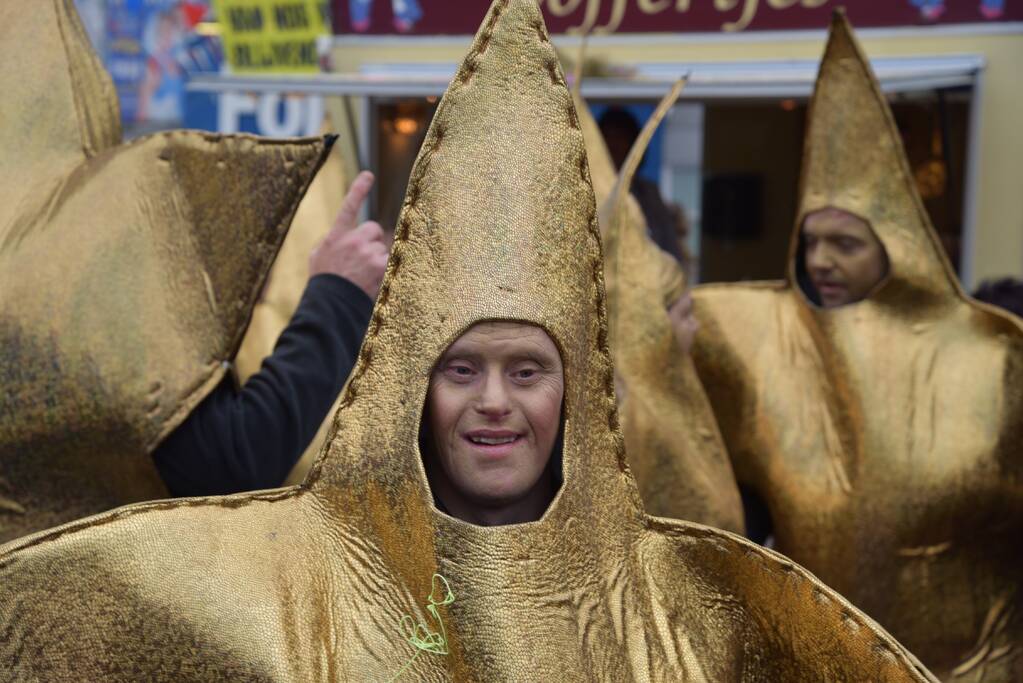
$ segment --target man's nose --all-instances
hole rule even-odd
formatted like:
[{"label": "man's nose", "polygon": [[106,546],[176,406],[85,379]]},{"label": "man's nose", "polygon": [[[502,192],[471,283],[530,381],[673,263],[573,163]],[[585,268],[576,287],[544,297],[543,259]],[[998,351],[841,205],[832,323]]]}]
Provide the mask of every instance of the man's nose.
[{"label": "man's nose", "polygon": [[502,374],[498,372],[488,372],[485,377],[477,401],[476,407],[477,411],[489,417],[502,417],[510,411],[510,404],[508,392]]},{"label": "man's nose", "polygon": [[807,249],[807,269],[811,271],[826,272],[834,267],[834,263],[831,257],[829,250],[821,245],[816,245]]}]

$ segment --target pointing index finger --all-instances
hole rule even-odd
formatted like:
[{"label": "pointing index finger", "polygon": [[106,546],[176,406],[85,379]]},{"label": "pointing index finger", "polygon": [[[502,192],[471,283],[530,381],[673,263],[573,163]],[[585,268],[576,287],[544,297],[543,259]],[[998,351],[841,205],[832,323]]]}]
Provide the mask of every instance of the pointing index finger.
[{"label": "pointing index finger", "polygon": [[357,226],[358,214],[361,207],[372,187],[374,180],[373,174],[368,171],[361,171],[352,183],[343,201],[334,225],[334,230],[350,231]]}]

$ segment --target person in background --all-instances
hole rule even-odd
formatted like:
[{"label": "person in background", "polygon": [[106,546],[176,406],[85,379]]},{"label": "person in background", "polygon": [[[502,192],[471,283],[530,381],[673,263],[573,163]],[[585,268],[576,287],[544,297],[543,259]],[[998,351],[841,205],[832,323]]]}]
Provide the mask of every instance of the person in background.
[{"label": "person in background", "polygon": [[156,468],[173,496],[219,495],[280,486],[324,420],[353,367],[385,269],[388,252],[380,225],[371,220],[357,225],[357,215],[374,182],[371,172],[362,172],[353,183],[331,230],[310,255],[310,277],[299,306],[262,368],[239,389],[229,375],[153,453]]},{"label": "person in background", "polygon": [[[636,174],[631,186],[631,192],[638,202],[646,219],[651,238],[663,250],[685,264],[685,256],[682,245],[686,231],[684,219],[679,207],[665,203],[656,184]],[[638,136],[641,128],[635,117],[625,109],[618,107],[610,107],[600,117],[598,123],[616,168],[620,170],[621,166]]]},{"label": "person in background", "polygon": [[1002,308],[1023,319],[1023,281],[1012,278],[1002,278],[983,282],[979,288],[973,293],[973,298]]},{"label": "person in background", "polygon": [[1019,680],[1023,666],[1023,616],[1018,610],[1023,522],[1022,458],[1023,409],[1017,372],[1023,363],[1023,321],[965,296],[920,195],[888,102],[843,13],[836,11],[808,111],[793,248],[785,282],[708,284],[693,289],[694,310],[701,326],[691,352],[727,446],[737,481],[762,505],[746,532],[754,539],[773,533],[775,549],[809,570],[883,625],[942,680]]}]

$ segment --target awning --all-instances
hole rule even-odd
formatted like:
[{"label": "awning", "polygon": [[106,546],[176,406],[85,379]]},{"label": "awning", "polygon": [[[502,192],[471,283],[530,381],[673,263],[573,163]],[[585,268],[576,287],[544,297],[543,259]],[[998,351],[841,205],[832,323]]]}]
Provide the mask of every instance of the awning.
[{"label": "awning", "polygon": [[[688,75],[689,82],[681,98],[693,100],[748,98],[806,98],[811,94],[819,64],[818,60],[763,60],[759,61],[649,63],[638,66],[634,77],[626,79],[588,78],[583,82],[582,95],[589,99],[651,100],[660,98],[677,78]],[[195,76],[188,84],[189,91],[210,92],[282,93],[382,97],[426,97],[443,95],[458,65],[451,63],[368,63],[356,74],[325,74],[313,76],[236,76],[220,74]],[[884,92],[903,93],[972,86],[986,62],[979,54],[877,58],[871,61]]]}]

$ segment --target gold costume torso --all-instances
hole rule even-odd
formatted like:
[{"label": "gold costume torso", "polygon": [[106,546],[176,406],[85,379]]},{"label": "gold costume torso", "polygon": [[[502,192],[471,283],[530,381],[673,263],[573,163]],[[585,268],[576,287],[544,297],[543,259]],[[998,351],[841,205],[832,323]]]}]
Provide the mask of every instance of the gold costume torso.
[{"label": "gold costume torso", "polygon": [[791,274],[788,283],[709,285],[695,290],[696,315],[702,324],[693,355],[725,437],[738,480],[763,498],[771,515],[777,549],[802,564],[882,624],[941,678],[966,681],[1023,681],[1023,551],[1018,541],[1023,535],[1023,324],[1011,316],[971,301],[961,293],[914,188],[890,112],[845,22],[834,25],[811,108],[804,166],[802,215],[826,206],[842,208],[868,220],[890,256],[890,275],[866,301],[827,310],[811,305]]},{"label": "gold costume torso", "polygon": [[[21,540],[0,548],[0,669],[24,679],[337,681],[684,680],[934,680],[891,637],[834,593],[787,559],[723,531],[647,517],[626,464],[613,391],[596,210],[576,114],[534,0],[497,0],[441,103],[414,168],[386,274],[359,360],[342,398],[327,446],[304,484],[276,491],[134,505]],[[519,320],[545,328],[561,352],[565,372],[563,486],[542,520],[501,527],[477,527],[435,510],[418,450],[419,423],[433,362],[467,327],[484,320]]]},{"label": "gold costume torso", "polygon": [[770,511],[778,550],[805,566],[885,626],[938,673],[960,668],[965,680],[991,666],[984,681],[1013,680],[1002,667],[1017,658],[1023,632],[1020,585],[1023,555],[1017,540],[1023,528],[1023,419],[1023,336],[1012,324],[963,303],[953,306],[942,320],[914,323],[857,305],[833,311],[814,311],[787,287],[766,285],[761,288],[716,286],[697,289],[697,314],[703,324],[695,358],[722,426],[738,479],[762,497]]}]

